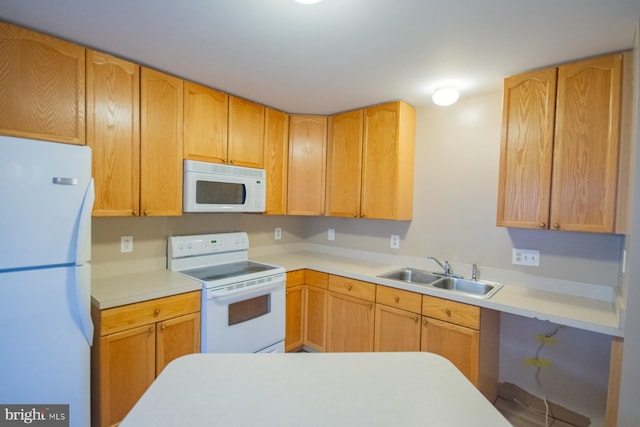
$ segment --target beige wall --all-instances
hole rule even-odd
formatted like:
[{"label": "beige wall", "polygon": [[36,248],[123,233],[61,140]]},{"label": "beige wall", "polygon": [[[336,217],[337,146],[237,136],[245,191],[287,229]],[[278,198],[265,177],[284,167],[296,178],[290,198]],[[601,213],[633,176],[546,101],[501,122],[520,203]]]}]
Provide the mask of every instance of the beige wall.
[{"label": "beige wall", "polygon": [[[432,256],[467,265],[476,263],[481,267],[509,270],[548,277],[584,282],[613,287],[617,284],[624,236],[565,232],[499,228],[495,226],[496,215],[501,113],[501,91],[462,99],[451,107],[425,107],[418,109],[415,164],[414,220],[403,222],[335,218],[310,218],[305,225],[307,242],[418,257]],[[541,264],[539,268],[512,266],[511,255],[513,247],[523,249],[539,249],[541,254]],[[399,250],[390,250],[389,245],[390,234],[400,234],[401,245]],[[335,228],[336,240],[332,243],[327,241],[327,228]],[[424,268],[438,268],[425,260]]]}]

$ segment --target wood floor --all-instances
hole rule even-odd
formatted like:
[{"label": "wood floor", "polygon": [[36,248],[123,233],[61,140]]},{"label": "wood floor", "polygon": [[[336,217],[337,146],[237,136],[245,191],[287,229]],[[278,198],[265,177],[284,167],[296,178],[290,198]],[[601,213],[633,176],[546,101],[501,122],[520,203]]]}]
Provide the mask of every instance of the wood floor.
[{"label": "wood floor", "polygon": [[504,399],[498,398],[495,404],[495,406],[511,424],[515,427],[575,427],[572,425],[559,420],[556,420],[551,417],[547,419],[548,424],[545,424],[545,414],[530,408],[525,407],[516,403],[511,402]]}]

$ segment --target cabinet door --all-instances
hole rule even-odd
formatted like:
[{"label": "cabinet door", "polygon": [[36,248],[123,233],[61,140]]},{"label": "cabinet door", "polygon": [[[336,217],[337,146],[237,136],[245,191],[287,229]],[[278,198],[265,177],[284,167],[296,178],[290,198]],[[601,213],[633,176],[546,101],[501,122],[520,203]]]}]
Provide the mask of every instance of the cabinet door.
[{"label": "cabinet door", "polygon": [[259,104],[233,96],[229,96],[228,159],[229,163],[234,165],[257,168],[263,168],[264,164],[264,131],[265,107]]},{"label": "cabinet door", "polygon": [[504,80],[501,145],[498,195],[497,226],[548,229],[554,130],[556,83],[556,67],[513,76]]},{"label": "cabinet door", "polygon": [[420,351],[421,343],[421,330],[420,315],[404,310],[399,309],[381,304],[376,304],[375,323],[374,351],[384,352],[393,351]]},{"label": "cabinet door", "polygon": [[136,64],[102,53],[88,50],[86,71],[87,81],[87,145],[92,148],[93,175],[95,183],[96,198],[93,210],[93,216],[130,216],[139,214],[140,138],[139,120],[140,102],[140,67]]},{"label": "cabinet door", "polygon": [[438,354],[446,358],[452,362],[474,385],[478,386],[479,331],[473,329],[434,319],[427,317],[423,317],[423,325],[421,341],[421,350]]},{"label": "cabinet door", "polygon": [[307,285],[304,289],[304,344],[318,351],[325,351],[326,327],[327,289]]},{"label": "cabinet door", "polygon": [[322,215],[324,211],[326,146],[327,136],[327,117],[321,116],[291,115],[290,119],[289,142],[289,166],[287,212],[292,215]]},{"label": "cabinet door", "polygon": [[164,321],[157,324],[156,342],[156,352],[155,375],[159,375],[166,365],[173,360],[184,355],[196,353],[200,352],[200,328],[201,318],[200,313],[193,313]]},{"label": "cabinet door", "polygon": [[173,216],[182,214],[182,200],[183,110],[183,81],[175,77],[143,67],[141,73],[141,214],[147,216]]},{"label": "cabinet door", "polygon": [[190,82],[184,81],[184,159],[221,163],[227,163],[227,158],[228,99],[228,95],[224,93]]},{"label": "cabinet door", "polygon": [[327,150],[326,191],[325,213],[327,216],[358,217],[360,213],[360,203],[361,179],[363,109],[334,115],[329,118]]},{"label": "cabinet door", "polygon": [[101,426],[111,426],[120,422],[143,394],[155,379],[155,325],[147,325],[109,335],[100,338],[100,399],[99,420]]},{"label": "cabinet door", "polygon": [[327,305],[327,352],[372,352],[374,347],[374,318],[375,314],[373,302],[329,291]]},{"label": "cabinet door", "polygon": [[287,187],[288,161],[288,136],[289,118],[288,114],[270,108],[266,108],[265,115],[265,139],[264,143],[265,149],[264,168],[266,171],[266,209],[265,214],[272,215],[286,215]]},{"label": "cabinet door", "polygon": [[299,349],[303,343],[303,286],[297,286],[286,289],[286,320],[285,343],[285,351],[290,351]]},{"label": "cabinet door", "polygon": [[361,207],[361,216],[367,218],[407,220],[412,219],[413,203],[415,128],[415,110],[404,102],[393,102],[364,109],[363,160]]},{"label": "cabinet door", "polygon": [[83,145],[85,141],[85,48],[53,37],[48,36],[0,21],[0,133],[19,137],[30,138]]},{"label": "cabinet door", "polygon": [[610,233],[614,231],[618,169],[622,56],[615,54],[560,66],[558,70],[558,86],[551,204],[551,229]]}]

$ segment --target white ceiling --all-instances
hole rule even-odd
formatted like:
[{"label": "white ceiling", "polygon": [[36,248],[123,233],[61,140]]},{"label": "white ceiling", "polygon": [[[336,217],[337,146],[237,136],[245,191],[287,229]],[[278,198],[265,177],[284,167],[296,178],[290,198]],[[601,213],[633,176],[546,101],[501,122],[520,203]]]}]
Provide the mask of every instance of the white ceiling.
[{"label": "white ceiling", "polygon": [[436,87],[447,84],[459,86],[463,96],[499,89],[504,76],[531,69],[631,47],[640,18],[640,0],[325,0],[315,5],[303,5],[287,0],[0,0],[0,19],[22,25],[148,65],[206,85],[292,113],[328,114],[395,99],[403,99],[416,107],[431,103],[430,96]]}]

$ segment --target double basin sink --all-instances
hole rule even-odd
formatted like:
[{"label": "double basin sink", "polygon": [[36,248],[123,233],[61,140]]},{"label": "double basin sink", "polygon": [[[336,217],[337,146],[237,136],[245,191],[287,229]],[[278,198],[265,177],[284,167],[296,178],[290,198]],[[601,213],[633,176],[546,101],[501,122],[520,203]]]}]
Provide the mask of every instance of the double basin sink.
[{"label": "double basin sink", "polygon": [[484,281],[470,280],[454,276],[448,276],[411,268],[405,268],[378,275],[377,277],[405,283],[445,290],[455,293],[486,299],[491,298],[503,285],[500,283]]}]

